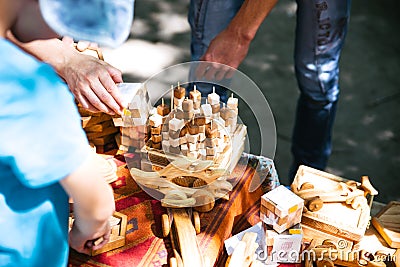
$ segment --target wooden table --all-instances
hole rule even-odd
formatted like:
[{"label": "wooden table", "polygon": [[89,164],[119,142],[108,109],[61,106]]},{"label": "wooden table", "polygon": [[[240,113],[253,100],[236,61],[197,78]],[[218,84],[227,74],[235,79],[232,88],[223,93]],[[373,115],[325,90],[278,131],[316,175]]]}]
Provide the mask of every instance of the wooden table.
[{"label": "wooden table", "polygon": [[[71,251],[69,261],[69,266],[122,266],[146,266],[166,266],[169,257],[173,255],[169,238],[162,238],[161,215],[167,211],[161,206],[159,201],[154,199],[141,189],[135,182],[127,169],[125,161],[129,161],[129,166],[140,165],[140,156],[125,153],[125,157],[121,155],[110,156],[109,160],[115,161],[118,166],[118,180],[111,184],[114,188],[116,207],[117,211],[128,216],[126,243],[124,247],[92,257]],[[268,183],[268,178],[258,189],[251,193],[248,190],[255,171],[254,161],[244,163],[240,161],[237,168],[232,172],[232,178],[238,181],[230,195],[230,201],[219,199],[211,212],[200,214],[201,224],[201,233],[196,236],[200,251],[205,256],[208,267],[220,264],[225,259],[220,259],[224,249],[224,240],[230,237],[233,231],[237,232],[257,223],[259,219],[259,211],[260,197],[265,191],[277,185],[277,179]],[[273,165],[270,171],[275,171]]]}]

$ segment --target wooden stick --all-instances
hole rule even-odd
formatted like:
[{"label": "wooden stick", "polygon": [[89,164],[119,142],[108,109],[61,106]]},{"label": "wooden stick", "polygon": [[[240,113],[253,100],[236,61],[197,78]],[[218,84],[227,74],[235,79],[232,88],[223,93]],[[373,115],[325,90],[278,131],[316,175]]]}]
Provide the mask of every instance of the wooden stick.
[{"label": "wooden stick", "polygon": [[172,84],[171,86],[171,110],[175,109],[174,108],[174,88]]}]

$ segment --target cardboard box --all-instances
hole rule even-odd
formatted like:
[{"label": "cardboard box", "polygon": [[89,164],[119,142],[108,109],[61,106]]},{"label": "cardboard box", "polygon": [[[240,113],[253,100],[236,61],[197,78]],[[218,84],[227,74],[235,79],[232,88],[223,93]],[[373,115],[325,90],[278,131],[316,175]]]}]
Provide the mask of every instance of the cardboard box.
[{"label": "cardboard box", "polygon": [[291,228],[286,230],[280,234],[275,231],[264,225],[266,242],[265,240],[266,248],[264,251],[268,251],[268,258],[270,263],[277,263],[275,262],[284,263],[297,263],[301,262],[301,252],[302,242],[303,236],[301,224],[297,224]]}]

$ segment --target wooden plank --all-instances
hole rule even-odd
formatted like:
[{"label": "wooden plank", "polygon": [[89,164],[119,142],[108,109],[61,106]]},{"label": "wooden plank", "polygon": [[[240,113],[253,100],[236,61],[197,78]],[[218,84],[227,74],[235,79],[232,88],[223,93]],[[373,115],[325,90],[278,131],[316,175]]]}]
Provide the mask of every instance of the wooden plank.
[{"label": "wooden plank", "polygon": [[189,215],[185,209],[171,209],[173,217],[173,224],[176,230],[176,236],[170,238],[177,238],[177,243],[179,244],[180,252],[184,265],[185,266],[196,267],[196,266],[200,267],[204,266],[202,257],[199,250],[196,237],[196,233]]},{"label": "wooden plank", "polygon": [[400,202],[392,201],[384,208],[374,217],[372,219],[372,223],[377,230],[383,237],[390,247],[395,248],[400,248]]}]

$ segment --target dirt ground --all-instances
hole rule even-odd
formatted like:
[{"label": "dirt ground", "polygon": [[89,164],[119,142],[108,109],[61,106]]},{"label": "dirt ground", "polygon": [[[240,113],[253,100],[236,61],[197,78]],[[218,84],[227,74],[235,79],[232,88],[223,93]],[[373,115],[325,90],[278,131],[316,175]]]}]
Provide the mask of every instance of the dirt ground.
[{"label": "dirt ground", "polygon": [[[400,4],[398,0],[369,1],[361,0],[353,0],[351,18],[346,42],[341,59],[341,74],[340,78],[341,92],[333,138],[333,151],[327,171],[334,174],[351,179],[359,180],[362,175],[368,175],[379,192],[378,200],[384,202],[400,199],[400,64],[400,36],[398,31]],[[254,81],[263,92],[269,103],[275,119],[277,134],[277,148],[274,160],[282,184],[288,184],[287,173],[291,161],[290,140],[298,91],[294,75],[293,54],[295,19],[295,1],[281,0],[263,24],[251,46],[249,54],[239,69]],[[127,43],[118,49],[105,51],[105,60],[123,70],[125,82],[143,82],[151,76],[164,68],[189,60],[190,56],[189,46],[190,30],[186,19],[189,0],[172,0],[168,1],[150,0],[143,1],[137,0],[135,6],[135,17],[131,36]],[[250,136],[250,143],[255,139]]]}]

